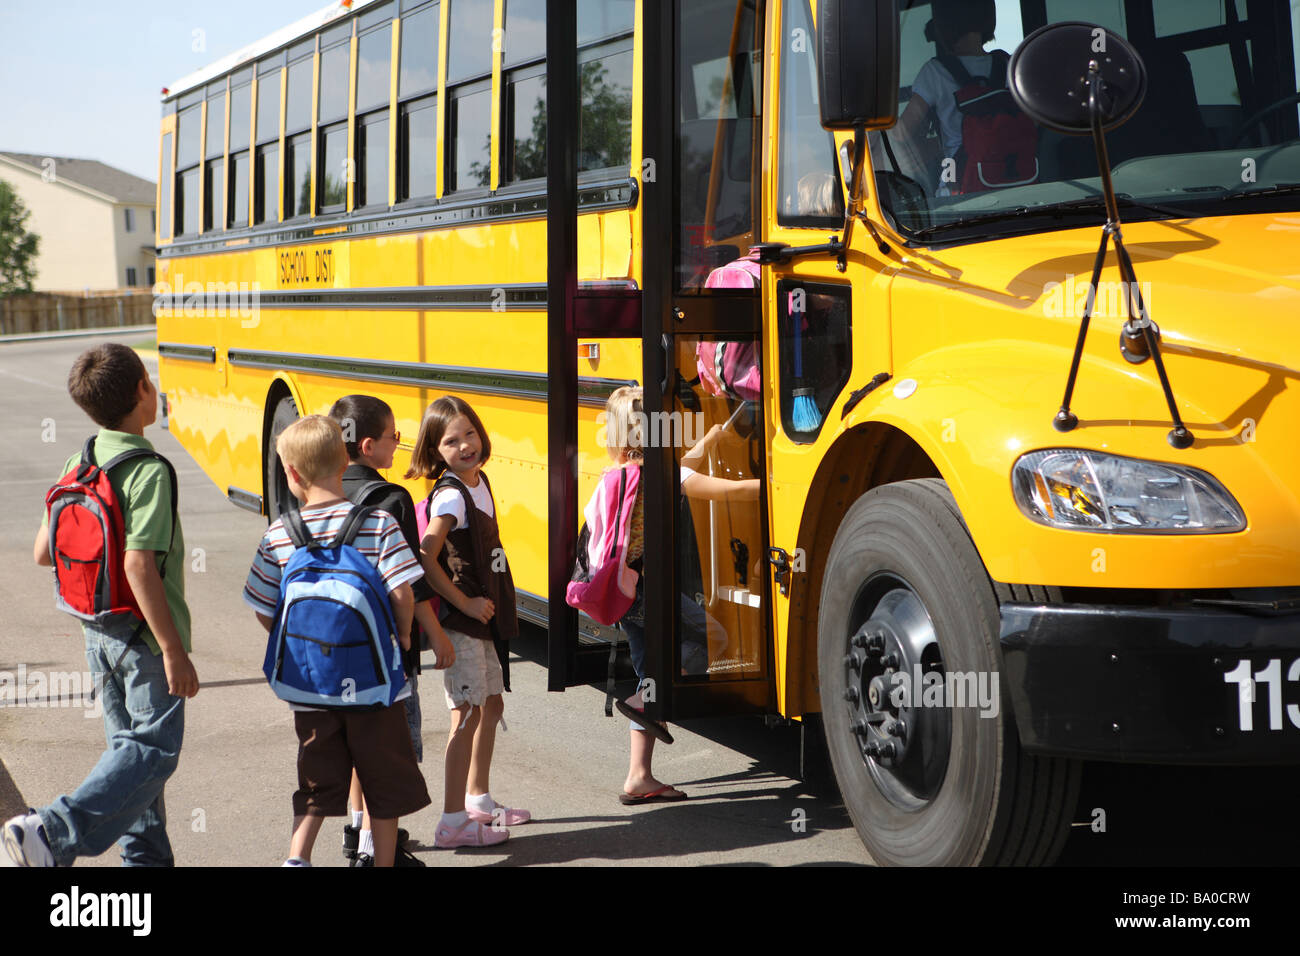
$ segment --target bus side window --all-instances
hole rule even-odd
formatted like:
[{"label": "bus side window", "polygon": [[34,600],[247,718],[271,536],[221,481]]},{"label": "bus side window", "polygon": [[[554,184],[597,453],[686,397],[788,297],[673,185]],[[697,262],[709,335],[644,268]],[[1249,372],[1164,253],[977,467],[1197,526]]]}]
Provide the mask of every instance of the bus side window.
[{"label": "bus side window", "polygon": [[398,93],[399,104],[398,121],[397,201],[434,196],[436,192],[437,159],[438,73],[440,3],[434,3],[403,15],[399,32]]},{"label": "bus side window", "polygon": [[315,38],[311,38],[290,48],[288,55],[287,90],[284,125],[286,143],[284,197],[284,216],[285,220],[310,213],[311,176],[310,161],[310,137]]},{"label": "bus side window", "polygon": [[546,0],[510,0],[505,9],[502,63],[503,81],[501,180],[503,184],[546,177],[546,137],[545,26]]},{"label": "bus side window", "polygon": [[450,4],[448,32],[446,91],[448,105],[446,132],[444,189],[446,193],[489,186],[491,182],[491,116],[494,6],[492,0],[444,0]]},{"label": "bus side window", "polygon": [[848,380],[852,362],[851,335],[851,287],[781,280],[778,284],[778,300],[780,304],[778,389],[782,424],[785,431],[796,442],[814,442],[834,402]]}]

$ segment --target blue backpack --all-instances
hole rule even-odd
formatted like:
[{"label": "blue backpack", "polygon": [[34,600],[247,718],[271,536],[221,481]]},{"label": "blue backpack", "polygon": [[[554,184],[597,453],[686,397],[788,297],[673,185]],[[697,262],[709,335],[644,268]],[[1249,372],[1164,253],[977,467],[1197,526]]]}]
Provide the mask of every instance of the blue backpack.
[{"label": "blue backpack", "polygon": [[274,623],[269,638],[263,671],[276,695],[287,702],[330,709],[374,709],[391,705],[405,683],[401,648],[395,636],[396,626],[384,581],[376,567],[352,545],[363,522],[377,510],[372,508],[354,508],[328,546],[315,542],[298,510],[287,510],[282,517],[286,531],[297,549],[284,568]]}]

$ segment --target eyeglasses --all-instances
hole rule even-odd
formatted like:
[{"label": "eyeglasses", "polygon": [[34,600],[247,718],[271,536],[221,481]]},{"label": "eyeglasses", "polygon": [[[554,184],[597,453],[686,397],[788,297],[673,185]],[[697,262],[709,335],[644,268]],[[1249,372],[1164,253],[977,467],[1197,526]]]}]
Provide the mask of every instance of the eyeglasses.
[{"label": "eyeglasses", "polygon": [[395,443],[400,443],[401,437],[400,431],[395,430],[392,436],[383,435],[382,438],[386,438],[391,437]]}]

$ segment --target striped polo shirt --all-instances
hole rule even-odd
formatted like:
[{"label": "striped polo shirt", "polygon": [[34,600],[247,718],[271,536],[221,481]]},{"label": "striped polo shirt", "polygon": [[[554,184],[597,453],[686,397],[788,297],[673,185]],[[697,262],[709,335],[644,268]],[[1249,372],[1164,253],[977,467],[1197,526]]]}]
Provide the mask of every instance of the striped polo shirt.
[{"label": "striped polo shirt", "polygon": [[[422,566],[407,544],[396,520],[388,512],[376,511],[362,523],[352,545],[377,568],[389,592],[424,575]],[[283,569],[296,550],[281,520],[277,520],[266,530],[253,561],[243,592],[244,601],[257,612],[268,617],[274,616],[279,597]],[[316,541],[326,544],[337,534],[354,505],[345,501],[337,504],[305,509],[300,512],[308,530]]]}]

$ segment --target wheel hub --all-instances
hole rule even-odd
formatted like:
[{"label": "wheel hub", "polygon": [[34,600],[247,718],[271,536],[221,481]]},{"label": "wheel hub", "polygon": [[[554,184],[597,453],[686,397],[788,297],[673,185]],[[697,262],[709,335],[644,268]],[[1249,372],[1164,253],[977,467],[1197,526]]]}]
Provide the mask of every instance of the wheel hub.
[{"label": "wheel hub", "polygon": [[946,706],[925,705],[923,686],[943,678],[943,663],[931,619],[913,590],[900,585],[885,592],[862,625],[847,637],[845,701],[850,715],[849,726],[865,765],[883,794],[903,809],[919,809],[937,794],[946,772],[951,731],[951,714]]}]

